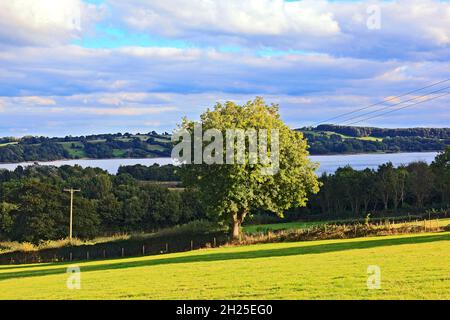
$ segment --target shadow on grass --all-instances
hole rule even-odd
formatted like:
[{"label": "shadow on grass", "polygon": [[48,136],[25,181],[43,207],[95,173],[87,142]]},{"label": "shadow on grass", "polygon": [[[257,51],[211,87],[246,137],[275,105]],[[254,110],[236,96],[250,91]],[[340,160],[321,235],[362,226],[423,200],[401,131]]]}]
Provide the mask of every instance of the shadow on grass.
[{"label": "shadow on grass", "polygon": [[[135,261],[113,262],[115,260],[105,260],[103,264],[83,266],[80,261],[80,267],[82,272],[102,271],[109,270],[151,266],[169,264],[218,261],[262,258],[325,253],[359,249],[364,249],[407,244],[416,244],[450,240],[450,233],[428,235],[387,239],[371,239],[347,242],[338,242],[326,244],[310,245],[276,249],[265,249],[235,252],[229,252],[201,254],[195,254],[179,257],[164,257],[160,258]],[[30,270],[11,272],[4,272],[0,273],[0,281],[4,280],[27,277],[42,276],[60,274],[64,274],[68,265],[76,265],[78,262],[60,264],[56,268],[40,270]]]},{"label": "shadow on grass", "polygon": [[53,265],[55,264],[51,262],[47,262],[45,263],[36,263],[30,264],[12,265],[0,265],[0,272],[4,271],[2,270],[19,269],[39,268],[51,265]]}]

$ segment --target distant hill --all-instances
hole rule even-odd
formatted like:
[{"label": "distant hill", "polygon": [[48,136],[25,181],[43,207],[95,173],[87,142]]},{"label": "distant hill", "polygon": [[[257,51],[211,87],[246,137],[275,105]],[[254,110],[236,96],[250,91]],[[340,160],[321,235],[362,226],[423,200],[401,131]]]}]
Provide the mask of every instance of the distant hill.
[{"label": "distant hill", "polygon": [[450,145],[450,128],[400,128],[396,129],[369,127],[341,126],[326,124],[315,127],[306,127],[295,130],[302,132],[308,140],[311,154],[329,154],[352,153],[389,152],[414,152],[437,151],[443,150],[446,145]]},{"label": "distant hill", "polygon": [[14,163],[28,161],[49,161],[67,159],[91,158],[96,159],[119,158],[138,158],[169,157],[171,149],[170,135],[167,133],[163,134],[159,134],[153,131],[145,134],[133,134],[125,133],[92,135],[77,137],[68,136],[63,138],[33,137],[31,136],[18,139],[14,138],[0,138],[0,162],[6,163],[9,162]]},{"label": "distant hill", "polygon": [[[37,137],[29,136],[21,138],[14,138],[10,137],[0,138],[0,163],[13,163],[29,161],[51,161],[55,160],[88,158],[97,159],[122,158],[139,158],[170,157],[171,149],[170,135],[166,133],[160,134],[153,131],[148,133],[140,134],[121,133],[92,135],[76,137],[69,136],[62,138]],[[446,145],[450,145],[450,128],[414,128],[388,129],[369,127],[362,127],[340,126],[325,124],[317,127],[308,127],[296,129],[304,134],[310,146],[309,152],[313,155],[384,152],[408,152],[439,151],[444,149]]]}]

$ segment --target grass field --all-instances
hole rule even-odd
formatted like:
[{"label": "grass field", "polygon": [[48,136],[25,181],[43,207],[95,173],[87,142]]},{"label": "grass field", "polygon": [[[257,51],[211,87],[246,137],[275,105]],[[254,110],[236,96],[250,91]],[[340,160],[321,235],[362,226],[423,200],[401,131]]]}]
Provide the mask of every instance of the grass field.
[{"label": "grass field", "polygon": [[249,234],[253,233],[262,232],[282,230],[295,229],[302,229],[307,228],[318,225],[326,224],[328,222],[311,222],[293,221],[295,222],[273,223],[269,224],[249,225],[243,227],[244,232]]},{"label": "grass field", "polygon": [[4,146],[15,145],[19,143],[16,141],[12,141],[14,142],[0,143],[0,147],[6,147]]},{"label": "grass field", "polygon": [[355,137],[342,134],[331,131],[310,131],[306,130],[302,132],[308,133],[314,135],[325,135],[329,137],[333,135],[337,135],[341,137],[343,139],[354,139],[372,141],[383,141],[383,138],[373,137],[369,136],[365,137]]},{"label": "grass field", "polygon": [[[68,264],[56,264],[9,266],[0,266],[0,298],[5,299],[213,299],[431,299],[450,299],[450,232],[441,233],[352,239],[270,244],[201,250],[182,253],[112,260],[81,262],[77,264],[81,269],[81,290],[69,290],[66,286],[67,277],[66,270]],[[366,283],[368,278],[367,269],[370,264],[381,267],[381,288],[369,290]]]},{"label": "grass field", "polygon": [[[244,226],[243,229],[245,233],[250,234],[260,232],[275,231],[279,230],[302,229],[309,228],[315,226],[326,224],[343,223],[352,223],[356,221],[353,219],[342,220],[334,221],[312,221],[314,222],[299,221],[279,223],[266,224],[250,225]],[[408,224],[415,225],[424,225],[424,222],[427,227],[445,226],[450,225],[450,218],[446,218],[444,219],[433,219],[425,221],[412,222],[408,222]],[[396,223],[391,226],[393,227],[402,225],[402,223]],[[359,222],[364,224],[364,219],[360,219]]]}]

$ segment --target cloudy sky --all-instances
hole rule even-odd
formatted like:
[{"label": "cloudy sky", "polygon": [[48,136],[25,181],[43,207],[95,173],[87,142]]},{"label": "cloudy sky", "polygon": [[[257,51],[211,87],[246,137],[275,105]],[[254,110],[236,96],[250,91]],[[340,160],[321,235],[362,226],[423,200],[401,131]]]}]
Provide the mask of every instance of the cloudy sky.
[{"label": "cloudy sky", "polygon": [[[282,117],[292,127],[309,125],[436,82],[450,78],[450,2],[434,0],[405,0],[380,2],[307,0],[299,1],[265,0],[12,0],[0,2],[0,136],[89,134],[94,133],[125,132],[171,131],[184,115],[195,120],[203,110],[217,101],[230,100],[244,102],[256,96],[263,96],[267,102],[279,103]],[[358,124],[388,127],[433,126],[448,127],[450,122],[450,95]],[[450,85],[450,81],[427,90],[443,90]],[[392,99],[384,105],[393,108],[398,100]],[[344,123],[345,117],[335,121]]]}]

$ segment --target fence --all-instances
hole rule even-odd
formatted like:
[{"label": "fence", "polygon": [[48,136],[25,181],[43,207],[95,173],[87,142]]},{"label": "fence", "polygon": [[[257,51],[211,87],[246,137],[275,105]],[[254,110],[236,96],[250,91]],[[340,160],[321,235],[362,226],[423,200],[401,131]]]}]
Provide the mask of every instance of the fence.
[{"label": "fence", "polygon": [[86,245],[46,249],[29,252],[11,252],[0,255],[0,264],[19,264],[76,261],[102,259],[128,257],[169,253],[186,251],[208,247],[213,247],[222,245],[228,242],[228,236],[223,233],[211,233],[207,234],[195,235],[190,236],[184,235],[178,235],[158,237],[143,239],[133,239],[116,241],[91,245]]}]

